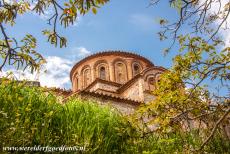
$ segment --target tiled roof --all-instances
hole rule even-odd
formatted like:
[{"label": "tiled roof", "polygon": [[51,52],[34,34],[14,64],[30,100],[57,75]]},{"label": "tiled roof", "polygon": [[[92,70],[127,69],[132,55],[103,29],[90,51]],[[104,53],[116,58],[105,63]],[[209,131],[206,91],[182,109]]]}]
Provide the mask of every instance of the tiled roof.
[{"label": "tiled roof", "polygon": [[[78,91],[75,93],[71,95],[71,96],[75,94],[86,94],[91,95],[97,97],[107,97],[111,99],[115,99],[116,100],[129,102],[132,104],[141,104],[142,102],[138,100],[130,99],[132,98],[127,98],[123,96],[121,96],[122,92],[123,92],[128,88],[134,84],[136,80],[145,75],[145,73],[151,70],[152,69],[157,69],[163,71],[164,71],[168,70],[162,67],[157,66],[153,66],[153,67],[148,68],[144,70],[140,73],[124,84],[120,84],[115,82],[104,80],[98,78],[92,82],[89,86],[82,90]],[[100,82],[110,85],[116,86],[119,88],[115,91],[111,91],[103,89],[97,89],[93,91],[89,90],[97,83]]]}]

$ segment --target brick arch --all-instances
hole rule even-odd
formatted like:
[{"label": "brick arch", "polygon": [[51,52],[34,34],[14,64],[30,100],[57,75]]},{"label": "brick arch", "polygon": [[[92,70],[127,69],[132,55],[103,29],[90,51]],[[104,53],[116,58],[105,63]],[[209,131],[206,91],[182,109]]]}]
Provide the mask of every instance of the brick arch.
[{"label": "brick arch", "polygon": [[148,76],[154,76],[152,77],[156,78],[156,76],[162,74],[162,72],[154,72],[156,73],[152,73],[146,74],[144,76],[144,81],[148,81],[146,80],[150,77]]},{"label": "brick arch", "polygon": [[117,58],[113,61],[114,73],[114,77],[116,82],[119,83],[124,83],[128,81],[128,74],[127,63],[124,59],[118,58]]},{"label": "brick arch", "polygon": [[146,76],[145,77],[144,81],[145,79],[145,86],[146,84],[145,88],[146,90],[153,91],[155,88],[155,74],[149,74]]},{"label": "brick arch", "polygon": [[81,71],[79,70],[75,70],[75,71],[72,77],[72,85],[73,91],[76,91],[81,89],[82,84]]},{"label": "brick arch", "polygon": [[79,90],[80,88],[80,76],[78,72],[76,72],[73,77],[74,77],[73,82],[74,80],[73,85],[73,86],[75,90]]},{"label": "brick arch", "polygon": [[157,86],[160,79],[160,77],[162,73],[163,72],[159,72],[155,74],[155,82],[156,86]]},{"label": "brick arch", "polygon": [[[136,76],[137,74],[141,73],[141,72],[143,69],[143,64],[142,66],[141,62],[134,60],[133,60],[131,64],[132,72],[132,77]],[[138,73],[137,70],[135,70],[135,65],[138,65],[139,69]]]},{"label": "brick arch", "polygon": [[94,73],[95,78],[101,78],[101,75],[100,69],[103,67],[105,68],[105,73],[104,71],[105,75],[105,78],[102,78],[102,79],[106,80],[110,80],[109,66],[107,61],[105,60],[99,60],[97,61],[96,61],[93,67]]},{"label": "brick arch", "polygon": [[142,71],[141,74],[142,74],[145,81],[146,81],[146,77],[151,74],[156,76],[157,74],[161,74],[167,70],[165,69],[164,69],[157,67],[150,67],[152,68],[148,68]]},{"label": "brick arch", "polygon": [[85,65],[81,70],[81,74],[82,80],[81,81],[83,86],[81,87],[86,88],[91,82],[91,67],[89,65]]},{"label": "brick arch", "polygon": [[145,89],[152,91],[153,90],[156,88],[159,77],[163,72],[157,72],[155,73],[150,74],[152,73],[148,74],[147,73],[144,77],[144,80],[146,84]]}]

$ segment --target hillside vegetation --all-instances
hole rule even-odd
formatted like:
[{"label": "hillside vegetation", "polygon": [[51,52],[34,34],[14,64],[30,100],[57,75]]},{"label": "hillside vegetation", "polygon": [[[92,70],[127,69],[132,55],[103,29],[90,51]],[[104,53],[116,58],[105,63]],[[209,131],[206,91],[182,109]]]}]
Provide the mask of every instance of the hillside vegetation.
[{"label": "hillside vegetation", "polygon": [[[85,101],[74,98],[70,99],[66,104],[60,104],[57,100],[55,96],[50,93],[44,92],[42,88],[34,87],[26,87],[23,83],[19,84],[15,82],[3,81],[0,85],[0,148],[12,146],[17,147],[31,147],[40,145],[44,147],[48,146],[59,147],[64,145],[68,147],[71,146],[84,147],[85,151],[79,151],[79,153],[155,153],[168,153],[172,152],[183,153],[188,152],[190,147],[185,147],[187,142],[191,144],[191,147],[196,146],[200,144],[201,139],[193,134],[186,134],[182,135],[178,133],[173,133],[161,135],[156,133],[148,134],[144,133],[130,122],[127,117],[124,117],[109,107],[102,107],[93,102]],[[229,142],[227,141],[219,134],[210,143],[205,150],[206,152],[219,153],[225,153],[229,152]]]}]

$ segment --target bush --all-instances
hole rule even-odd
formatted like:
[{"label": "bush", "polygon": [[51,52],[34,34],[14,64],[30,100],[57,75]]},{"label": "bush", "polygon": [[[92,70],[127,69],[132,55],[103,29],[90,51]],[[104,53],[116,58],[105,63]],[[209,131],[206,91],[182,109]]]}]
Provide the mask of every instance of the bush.
[{"label": "bush", "polygon": [[[23,84],[20,84],[16,82],[10,82],[6,80],[0,84],[0,147],[32,147],[39,145],[43,147],[49,146],[54,147],[66,146],[67,147],[85,147],[85,151],[78,151],[81,153],[97,153],[101,154],[106,153],[129,153],[133,154],[136,153],[151,154],[155,153],[159,154],[176,153],[190,153],[192,149],[198,149],[202,143],[203,138],[198,135],[197,131],[193,131],[188,133],[184,133],[180,131],[165,134],[159,133],[152,133],[145,135],[130,123],[127,119],[111,109],[110,107],[102,107],[98,105],[95,102],[85,101],[75,98],[70,99],[66,104],[59,103],[55,96],[48,92],[43,92],[43,88],[33,87],[28,87]],[[224,137],[222,133],[218,132],[209,142],[202,152],[207,153],[230,153],[230,143],[228,139]]]},{"label": "bush", "polygon": [[58,147],[63,145],[68,146],[74,146],[85,147],[85,152],[96,153],[116,153],[127,152],[129,143],[132,142],[131,136],[135,135],[135,129],[122,117],[118,113],[114,112],[108,107],[100,107],[95,103],[87,101],[84,101],[74,98],[70,100],[64,105],[58,103],[56,97],[49,93],[44,93],[41,88],[33,87],[27,87],[22,84],[19,84],[15,82],[8,82],[7,84],[3,82],[0,86],[0,147],[6,147],[10,146],[19,147],[32,147],[36,145]]}]

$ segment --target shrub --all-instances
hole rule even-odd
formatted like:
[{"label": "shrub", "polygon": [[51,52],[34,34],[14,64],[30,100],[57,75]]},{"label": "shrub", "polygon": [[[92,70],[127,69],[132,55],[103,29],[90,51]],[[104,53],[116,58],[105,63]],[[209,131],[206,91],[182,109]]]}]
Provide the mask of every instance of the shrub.
[{"label": "shrub", "polygon": [[52,146],[56,147],[64,145],[67,146],[76,146],[85,147],[85,152],[96,153],[116,153],[127,152],[129,143],[132,142],[132,137],[135,133],[135,129],[122,117],[117,113],[113,111],[108,107],[100,107],[95,103],[87,101],[84,101],[74,98],[70,100],[64,105],[58,103],[56,97],[49,93],[44,93],[41,88],[33,87],[27,87],[22,84],[19,84],[15,82],[3,82],[0,86],[0,147],[6,147],[10,146],[19,147],[32,147],[36,145],[45,146]]},{"label": "shrub", "polygon": [[[179,131],[163,134],[159,132],[151,133],[144,135],[145,133],[135,127],[124,117],[109,107],[101,107],[94,102],[81,100],[77,98],[73,98],[64,104],[59,103],[56,97],[50,93],[43,91],[48,91],[37,87],[29,87],[22,83],[12,82],[6,80],[1,82],[0,87],[0,147],[32,147],[39,145],[43,147],[49,146],[54,147],[66,146],[67,147],[85,147],[85,151],[78,151],[81,153],[97,153],[101,154],[106,153],[131,153],[156,154],[181,153],[190,153],[192,149],[198,149],[204,140],[196,130],[187,133]],[[230,142],[219,130],[203,150],[204,153],[230,153]]]}]

